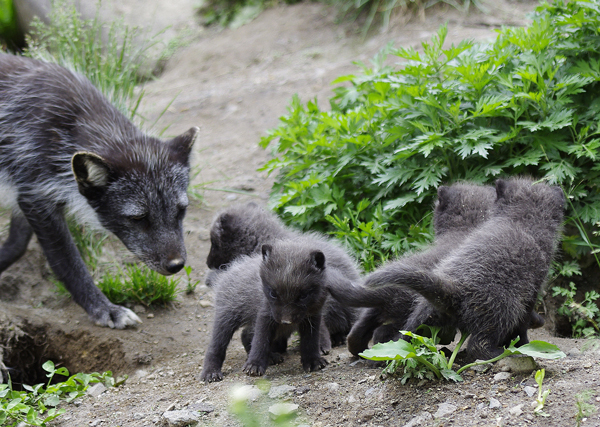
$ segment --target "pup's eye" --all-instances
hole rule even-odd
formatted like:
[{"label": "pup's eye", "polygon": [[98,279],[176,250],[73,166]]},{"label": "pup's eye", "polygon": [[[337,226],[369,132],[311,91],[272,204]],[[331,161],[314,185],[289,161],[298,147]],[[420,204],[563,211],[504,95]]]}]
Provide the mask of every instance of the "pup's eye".
[{"label": "pup's eye", "polygon": [[130,220],[137,222],[144,220],[147,218],[147,214],[142,214],[138,215],[134,215],[129,217]]},{"label": "pup's eye", "polygon": [[275,299],[279,298],[278,297],[276,292],[272,289],[270,291],[269,289],[269,294],[270,298]]}]

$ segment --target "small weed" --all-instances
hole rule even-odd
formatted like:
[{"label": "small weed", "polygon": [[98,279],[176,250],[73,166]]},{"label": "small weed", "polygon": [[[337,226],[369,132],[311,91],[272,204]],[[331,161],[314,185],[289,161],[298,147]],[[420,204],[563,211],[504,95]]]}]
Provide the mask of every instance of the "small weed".
[{"label": "small weed", "polygon": [[581,426],[582,421],[586,418],[592,415],[598,411],[595,405],[588,403],[591,398],[595,396],[596,392],[593,390],[587,390],[579,393],[575,395],[576,401],[575,403],[577,411],[576,417],[577,427]]},{"label": "small weed", "polygon": [[[45,427],[47,423],[63,414],[67,410],[55,408],[62,402],[69,402],[83,395],[90,384],[101,382],[109,387],[116,385],[111,372],[86,374],[80,373],[70,376],[68,371],[65,367],[56,368],[52,361],[46,361],[42,367],[47,372],[48,381],[47,385],[39,384],[33,386],[23,385],[24,391],[14,391],[10,380],[5,384],[0,384],[0,425],[16,426],[22,424]],[[55,374],[70,377],[66,381],[52,384]]]},{"label": "small weed", "polygon": [[574,283],[570,281],[569,290],[558,286],[552,288],[553,296],[560,296],[565,297],[565,301],[561,307],[557,310],[558,314],[568,317],[571,323],[572,329],[572,333],[574,337],[590,337],[600,333],[600,310],[596,302],[600,298],[600,294],[594,290],[585,292],[583,301],[577,303],[574,299],[577,290]]},{"label": "small weed", "polygon": [[550,389],[543,391],[543,382],[545,374],[545,369],[541,369],[535,372],[535,380],[538,385],[538,394],[537,398],[535,402],[536,406],[534,409],[534,413],[548,418],[549,414],[543,412],[543,409],[550,391]]},{"label": "small weed", "polygon": [[397,368],[404,367],[403,383],[410,377],[434,379],[432,378],[462,381],[460,373],[471,367],[495,362],[510,355],[521,354],[549,359],[565,358],[565,354],[554,345],[543,341],[532,341],[516,349],[517,337],[502,354],[490,360],[473,362],[465,365],[456,371],[452,369],[457,354],[468,335],[464,333],[449,359],[437,347],[438,340],[437,336],[441,328],[428,326],[431,332],[432,338],[424,337],[408,331],[401,331],[401,333],[411,337],[411,342],[409,343],[401,339],[394,342],[380,343],[358,355],[369,360],[391,361],[391,365],[386,366],[384,373],[394,373]]},{"label": "small weed", "polygon": [[180,278],[175,279],[166,277],[144,266],[133,265],[126,268],[125,270],[119,269],[117,273],[105,272],[101,279],[98,281],[97,285],[112,303],[121,304],[128,302],[140,303],[147,306],[159,304],[165,305],[176,300],[177,288]]},{"label": "small weed", "polygon": [[192,268],[191,266],[185,266],[184,269],[186,276],[187,279],[185,293],[189,295],[190,294],[194,292],[197,286],[201,281],[199,280],[192,280],[191,276]]}]

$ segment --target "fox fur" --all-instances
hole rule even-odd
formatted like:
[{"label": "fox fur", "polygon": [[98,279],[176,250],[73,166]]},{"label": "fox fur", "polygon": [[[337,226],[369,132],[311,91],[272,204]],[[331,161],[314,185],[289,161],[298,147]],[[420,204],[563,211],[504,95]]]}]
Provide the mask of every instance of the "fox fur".
[{"label": "fox fur", "polygon": [[451,318],[453,323],[463,332],[470,333],[467,351],[472,359],[490,359],[502,353],[502,347],[528,327],[539,323],[539,315],[532,314],[537,295],[546,280],[551,262],[555,254],[562,224],[565,199],[560,187],[537,183],[528,178],[512,178],[507,180],[499,179],[496,183],[496,200],[490,212],[490,218],[454,248],[432,268],[421,268],[399,264],[379,272],[378,283],[391,283],[419,292],[438,310]]},{"label": "fox fur", "polygon": [[[231,206],[219,213],[214,221],[210,231],[211,239],[211,247],[207,259],[207,265],[211,270],[207,276],[206,283],[211,286],[219,270],[225,270],[231,262],[242,255],[250,255],[254,253],[259,253],[263,244],[269,244],[275,241],[284,239],[293,240],[301,238],[302,234],[285,226],[278,217],[253,202],[245,204]],[[332,346],[344,345],[346,337],[358,315],[358,309],[344,306],[334,299],[328,298],[325,303],[323,328],[327,328],[329,332],[329,338],[322,333],[321,347],[326,354]],[[281,345],[285,351],[285,344],[281,342]]]},{"label": "fox fur", "polygon": [[35,233],[53,272],[97,325],[122,328],[141,321],[131,310],[112,304],[96,287],[75,246],[65,220],[65,214],[73,215],[78,221],[111,231],[136,255],[150,267],[162,274],[174,274],[183,267],[187,256],[183,242],[182,223],[188,203],[189,157],[197,132],[196,127],[167,142],[142,133],[99,92],[84,76],[55,64],[6,54],[0,54],[0,187],[6,193],[3,202],[13,209],[8,238],[0,249],[0,273],[20,258],[25,251],[31,236]]},{"label": "fox fur", "polygon": [[359,273],[354,261],[341,248],[317,234],[304,234],[293,240],[276,240],[271,244],[262,245],[260,254],[239,257],[230,263],[230,267],[215,276],[215,316],[211,341],[205,357],[201,379],[208,382],[219,381],[224,377],[221,371],[227,347],[235,331],[243,326],[242,339],[249,356],[242,369],[250,375],[263,375],[270,361],[276,363],[283,360],[276,347],[282,341],[286,342],[292,331],[296,329],[300,332],[300,349],[302,366],[307,372],[321,369],[327,362],[320,354],[320,329],[323,307],[328,297],[327,284],[335,276],[351,282],[359,279]]}]

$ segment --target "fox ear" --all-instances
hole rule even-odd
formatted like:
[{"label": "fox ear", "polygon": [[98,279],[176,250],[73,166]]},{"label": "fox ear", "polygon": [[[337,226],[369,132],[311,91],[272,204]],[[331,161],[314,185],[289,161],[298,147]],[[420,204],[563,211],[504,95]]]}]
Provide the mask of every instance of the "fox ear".
[{"label": "fox ear", "polygon": [[438,194],[437,205],[436,205],[440,210],[444,210],[446,208],[449,196],[449,188],[446,186],[441,185],[443,186],[438,187],[437,194]]},{"label": "fox ear", "polygon": [[263,244],[265,245],[262,245],[262,252],[263,260],[267,260],[270,255],[272,251],[272,246],[267,244]]},{"label": "fox ear", "polygon": [[319,270],[323,270],[325,267],[325,257],[323,253],[323,252],[316,250],[318,251],[315,251],[311,252],[311,261],[313,266]]},{"label": "fox ear", "polygon": [[189,159],[192,147],[196,139],[199,129],[198,127],[193,127],[189,129],[189,130],[182,134],[169,141],[170,148],[173,155],[176,160],[186,165],[189,164]]},{"label": "fox ear", "polygon": [[507,188],[508,184],[506,180],[502,179],[498,179],[495,184],[497,199],[503,198],[505,195]]},{"label": "fox ear", "polygon": [[98,155],[90,152],[78,152],[73,155],[71,162],[73,173],[78,184],[80,193],[88,198],[93,196],[93,193],[107,185],[110,172],[110,168],[104,159]]}]

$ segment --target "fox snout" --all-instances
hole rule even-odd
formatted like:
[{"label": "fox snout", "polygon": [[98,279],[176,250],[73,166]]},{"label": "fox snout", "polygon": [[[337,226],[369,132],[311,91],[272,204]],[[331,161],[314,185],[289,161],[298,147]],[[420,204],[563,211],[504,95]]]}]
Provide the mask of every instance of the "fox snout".
[{"label": "fox snout", "polygon": [[174,258],[168,261],[165,266],[165,270],[170,274],[174,274],[178,272],[184,267],[185,263],[185,259],[184,259],[180,257],[178,258]]}]

